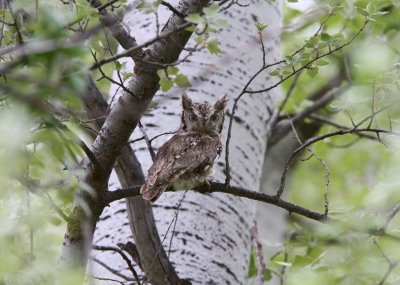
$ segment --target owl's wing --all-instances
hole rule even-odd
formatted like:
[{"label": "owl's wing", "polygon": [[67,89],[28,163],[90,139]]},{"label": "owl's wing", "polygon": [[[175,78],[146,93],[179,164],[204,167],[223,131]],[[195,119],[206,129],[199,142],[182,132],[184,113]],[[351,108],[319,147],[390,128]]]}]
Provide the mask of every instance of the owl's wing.
[{"label": "owl's wing", "polygon": [[144,198],[153,201],[174,181],[186,173],[191,172],[198,168],[203,168],[212,163],[220,153],[221,149],[221,144],[219,136],[214,137],[206,136],[199,134],[176,134],[162,146],[157,154],[154,162],[150,169],[145,184],[140,188]]}]

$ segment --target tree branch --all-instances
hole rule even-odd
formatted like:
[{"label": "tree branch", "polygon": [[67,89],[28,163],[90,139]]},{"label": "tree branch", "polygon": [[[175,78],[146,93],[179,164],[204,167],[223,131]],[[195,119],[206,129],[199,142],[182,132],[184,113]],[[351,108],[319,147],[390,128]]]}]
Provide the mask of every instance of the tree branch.
[{"label": "tree branch", "polygon": [[277,195],[279,198],[282,194],[285,186],[286,178],[289,168],[292,163],[294,159],[301,151],[305,149],[309,146],[315,143],[323,140],[327,138],[337,136],[367,132],[371,132],[377,134],[382,133],[386,134],[390,134],[400,136],[400,133],[394,132],[389,130],[379,129],[368,128],[360,129],[353,128],[346,130],[340,130],[330,133],[314,137],[310,139],[305,142],[299,147],[294,151],[287,161],[281,177],[281,184],[278,190]]},{"label": "tree branch", "polygon": [[[105,8],[106,6],[99,0],[88,0],[91,6],[98,9],[101,23],[109,29],[114,37],[118,42],[124,49],[129,49],[133,47],[137,47],[138,46],[135,38],[131,36],[127,30],[122,26],[121,21],[116,14],[110,14]],[[145,55],[143,49],[139,48],[132,49],[127,55],[131,57],[135,60],[135,58],[141,58]]]},{"label": "tree branch", "polygon": [[[92,188],[97,194],[93,195],[84,189],[79,189],[75,194],[72,218],[73,222],[68,223],[60,259],[60,266],[67,268],[85,268],[90,248],[86,246],[91,244],[96,223],[105,205],[104,199],[110,174],[121,151],[126,144],[131,134],[136,127],[140,119],[149,105],[154,95],[159,88],[157,72],[157,66],[140,62],[137,62],[134,70],[135,76],[133,76],[128,86],[130,93],[124,92],[108,115],[93,144],[92,152],[103,169],[99,169],[89,162],[85,166],[86,173],[81,182]],[[168,63],[176,61],[193,32],[183,30],[176,34],[176,28],[189,24],[174,14],[169,19],[163,29],[163,33],[170,35],[164,37],[162,42],[157,42],[146,52],[145,61],[160,62]],[[181,0],[178,10],[185,10],[188,14],[199,13],[208,4],[208,0]],[[151,282],[155,284],[165,284],[165,279],[162,283]],[[167,273],[170,273],[169,267]]]},{"label": "tree branch", "polygon": [[[347,42],[333,49],[329,48],[329,51],[322,54],[318,54],[309,62],[295,70],[293,67],[293,72],[285,77],[280,78],[280,80],[274,84],[266,88],[258,90],[248,90],[250,85],[262,72],[271,67],[286,62],[282,60],[275,63],[267,65],[264,65],[257,71],[252,75],[238,96],[235,97],[233,106],[232,107],[231,116],[229,120],[228,130],[227,137],[225,145],[225,156],[226,178],[225,182],[228,186],[230,182],[230,171],[229,152],[229,148],[232,131],[233,119],[235,114],[238,107],[238,103],[242,97],[246,94],[250,94],[263,93],[270,91],[300,72],[310,67],[313,63],[322,58],[330,55],[350,45],[361,33],[365,28],[369,21],[370,20],[366,19],[363,25],[353,37]],[[303,50],[305,46],[304,46],[298,50],[291,55],[293,56]],[[318,34],[322,26],[321,25],[316,34]]]},{"label": "tree branch", "polygon": [[[238,197],[242,197],[266,203],[275,205],[286,210],[291,213],[295,213],[314,220],[319,221],[328,220],[329,218],[323,214],[309,210],[300,206],[286,201],[281,199],[275,195],[271,195],[238,187],[230,186],[226,186],[225,184],[216,182],[210,182],[210,187],[205,186],[207,185],[197,187],[191,190],[204,194],[208,194],[216,192],[224,193],[233,195]],[[128,188],[115,190],[107,192],[106,200],[110,203],[123,198],[136,196],[140,195],[140,186],[133,186]],[[173,191],[169,187],[166,191]]]},{"label": "tree branch", "polygon": [[[205,194],[209,193],[218,192],[225,193],[262,202],[275,205],[281,208],[285,209],[291,213],[295,213],[314,220],[320,221],[329,220],[327,212],[323,214],[309,210],[300,206],[281,199],[282,194],[285,186],[286,178],[289,168],[297,155],[303,150],[315,143],[330,137],[367,132],[388,134],[400,136],[400,133],[395,132],[388,130],[370,128],[357,129],[340,130],[320,136],[313,137],[305,142],[293,152],[287,161],[281,177],[281,183],[276,195],[270,195],[238,187],[230,186],[222,183],[214,182],[210,182],[210,187],[205,186],[207,185],[197,187],[192,190]],[[117,200],[128,197],[136,196],[140,195],[140,186],[134,186],[123,189],[119,189],[114,191],[107,191],[105,199],[106,203],[110,203]],[[393,213],[397,213],[398,209],[396,207]],[[166,190],[171,192],[171,187]]]},{"label": "tree branch", "polygon": [[[140,261],[140,265],[143,271],[148,272],[147,279],[155,284],[160,284],[167,280],[174,284],[180,281],[163,248],[158,234],[153,215],[151,205],[140,197],[131,197],[127,199],[127,205],[132,233],[136,243]],[[127,145],[125,145],[119,157],[115,166],[115,170],[122,187],[129,185],[136,184],[144,182],[144,176],[140,164],[131,148]],[[95,122],[95,129],[99,130],[103,124],[105,119],[104,115],[108,113],[108,104],[104,99],[91,78],[90,77],[88,91],[81,96],[86,108],[87,116]],[[151,271],[149,269],[151,263]]]}]

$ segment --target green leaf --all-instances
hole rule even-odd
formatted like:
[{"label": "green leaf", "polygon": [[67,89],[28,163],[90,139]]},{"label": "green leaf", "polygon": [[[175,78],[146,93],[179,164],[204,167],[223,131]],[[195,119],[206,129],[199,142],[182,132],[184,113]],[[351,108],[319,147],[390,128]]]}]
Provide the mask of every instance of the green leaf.
[{"label": "green leaf", "polygon": [[365,10],[370,14],[374,13],[376,10],[376,9],[375,5],[371,2],[369,3],[368,3]]},{"label": "green leaf", "polygon": [[190,82],[186,76],[182,74],[178,74],[175,78],[175,84],[180,87],[191,87],[191,83]]},{"label": "green leaf", "polygon": [[229,27],[229,22],[227,20],[223,19],[215,19],[217,20],[213,20],[212,23],[215,27],[221,28],[225,28]]},{"label": "green leaf", "polygon": [[296,255],[293,262],[293,267],[302,268],[306,266],[311,263],[312,259],[310,257],[306,257],[298,255]]},{"label": "green leaf", "polygon": [[196,37],[194,38],[196,39],[194,39],[197,44],[202,44],[206,41],[206,37],[204,35],[200,35]]},{"label": "green leaf", "polygon": [[190,27],[185,28],[185,30],[193,33],[195,30],[196,29],[192,26],[188,26]]},{"label": "green leaf", "polygon": [[164,69],[159,69],[158,71],[157,69],[157,74],[160,79],[166,77],[166,74]]},{"label": "green leaf", "polygon": [[179,70],[180,69],[174,66],[169,66],[167,69],[168,76],[169,75],[174,75],[178,74]]},{"label": "green leaf", "polygon": [[159,6],[162,2],[162,0],[157,0],[152,3],[153,11],[156,12]]},{"label": "green leaf", "polygon": [[124,81],[128,78],[133,77],[134,73],[132,72],[122,72],[122,77]]},{"label": "green leaf", "polygon": [[253,277],[257,275],[257,270],[256,263],[255,258],[256,260],[256,255],[255,251],[252,251],[250,255],[249,267],[248,274],[248,278],[249,278]]},{"label": "green leaf", "polygon": [[174,83],[173,81],[168,79],[166,77],[160,80],[160,86],[162,91],[165,92],[169,90],[173,87]]},{"label": "green leaf", "polygon": [[272,273],[271,272],[267,267],[264,271],[264,281],[268,281],[271,280],[272,276]]},{"label": "green leaf", "polygon": [[57,217],[53,216],[51,216],[48,218],[48,222],[54,225],[60,225],[62,221]]},{"label": "green leaf", "polygon": [[315,77],[318,73],[318,69],[316,66],[315,68],[311,68],[307,69],[307,74],[311,77]]},{"label": "green leaf", "polygon": [[211,54],[215,54],[217,55],[221,53],[221,51],[219,47],[219,41],[216,39],[212,40],[211,40],[207,42],[207,48]]},{"label": "green leaf", "polygon": [[216,33],[217,31],[217,29],[216,29],[210,25],[209,24],[206,30],[207,33]]},{"label": "green leaf", "polygon": [[322,33],[321,36],[321,40],[325,41],[329,41],[331,38],[331,36],[327,33]]},{"label": "green leaf", "polygon": [[138,9],[142,9],[145,14],[153,13],[154,11],[153,3],[147,2],[148,1],[144,1],[142,2],[138,5],[135,7]]},{"label": "green leaf", "polygon": [[356,11],[363,16],[367,17],[368,15],[369,17],[369,14],[366,10],[359,7],[356,7]]},{"label": "green leaf", "polygon": [[282,71],[282,75],[287,76],[293,73],[293,70],[291,66],[286,66]]},{"label": "green leaf", "polygon": [[378,11],[380,12],[375,12],[369,15],[374,16],[380,16],[385,15],[389,13],[388,11]]},{"label": "green leaf", "polygon": [[305,46],[309,48],[313,48],[317,47],[319,42],[319,38],[317,37],[311,37],[307,42],[306,40],[306,44]]},{"label": "green leaf", "polygon": [[278,69],[276,70],[275,70],[269,73],[270,76],[276,76],[280,75],[280,70]]},{"label": "green leaf", "polygon": [[122,65],[119,61],[115,61],[116,70],[120,70],[122,66]]},{"label": "green leaf", "polygon": [[344,36],[341,34],[336,34],[331,37],[331,44],[335,46],[337,46],[343,43],[344,39]]},{"label": "green leaf", "polygon": [[290,3],[297,3],[299,1],[297,0],[286,0]]},{"label": "green leaf", "polygon": [[195,13],[190,15],[185,18],[186,20],[187,21],[191,23],[198,24],[199,24],[205,21],[205,19],[201,16],[199,14]]},{"label": "green leaf", "polygon": [[292,263],[288,262],[280,261],[276,261],[273,263],[275,263],[282,266],[287,267],[291,267],[292,265]]},{"label": "green leaf", "polygon": [[255,25],[258,31],[259,32],[261,32],[268,26],[260,22],[257,22]]},{"label": "green leaf", "polygon": [[317,66],[324,66],[329,64],[329,62],[323,59],[319,59],[321,60],[317,60],[316,63]]},{"label": "green leaf", "polygon": [[291,56],[285,56],[284,58],[287,64],[292,64],[293,62],[293,57]]},{"label": "green leaf", "polygon": [[212,5],[203,9],[203,11],[207,18],[211,18],[215,16],[219,11],[220,8],[219,5],[215,4]]}]

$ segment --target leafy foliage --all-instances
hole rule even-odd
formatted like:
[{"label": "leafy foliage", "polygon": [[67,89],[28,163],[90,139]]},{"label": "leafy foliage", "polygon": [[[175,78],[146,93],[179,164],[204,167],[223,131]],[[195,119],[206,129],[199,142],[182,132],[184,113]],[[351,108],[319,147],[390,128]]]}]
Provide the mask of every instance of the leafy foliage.
[{"label": "leafy foliage", "polygon": [[[86,91],[87,63],[89,52],[82,42],[73,43],[74,32],[66,28],[74,16],[80,18],[84,14],[94,12],[89,8],[82,14],[74,15],[64,6],[50,4],[35,11],[37,17],[33,17],[34,6],[32,1],[17,1],[11,10],[1,10],[2,21],[15,25],[3,25],[2,49],[23,42],[28,48],[17,48],[11,53],[4,52],[0,68],[2,72],[0,87],[0,127],[2,135],[0,142],[0,228],[0,250],[3,262],[0,266],[0,283],[9,284],[75,284],[79,279],[79,274],[68,272],[56,272],[53,267],[58,258],[65,228],[65,222],[57,211],[69,215],[74,191],[79,187],[79,177],[84,173],[76,166],[84,155],[79,146],[82,137],[80,114],[82,107],[78,94]],[[7,64],[14,61],[14,65]]]},{"label": "leafy foliage", "polygon": [[[90,71],[92,63],[115,55],[117,44],[99,25],[99,11],[84,0],[66,1],[37,1],[19,0],[9,9],[1,10],[0,112],[0,249],[2,260],[0,267],[0,284],[77,284],[80,273],[54,270],[68,217],[71,211],[73,193],[77,188],[90,190],[82,181],[83,171],[82,162],[86,155],[81,147],[86,142],[90,142],[93,132],[84,116],[79,95],[87,91],[89,71],[93,75],[100,90],[107,94],[113,70],[117,72],[121,84],[135,73],[121,71],[125,63],[122,59]],[[329,200],[329,215],[338,221],[322,224],[291,216],[286,241],[268,263],[264,275],[265,282],[277,276],[286,284],[395,284],[399,278],[399,269],[394,266],[400,257],[397,251],[400,217],[391,218],[385,233],[379,232],[390,210],[400,203],[399,186],[399,140],[391,136],[372,135],[369,140],[351,136],[330,138],[312,146],[313,157],[299,162],[290,179],[289,198],[304,207],[320,211],[324,210],[325,171],[322,159],[330,169]],[[284,115],[296,114],[310,107],[314,102],[310,96],[325,86],[327,81],[336,76],[342,84],[350,84],[346,92],[317,114],[348,128],[370,116],[362,125],[395,130],[399,128],[399,88],[400,70],[398,65],[400,50],[399,4],[396,0],[368,1],[347,1],[318,1],[307,18],[302,11],[287,7],[284,15],[288,33],[283,34],[284,60],[273,69],[269,69],[269,75],[285,81],[281,84],[287,92],[295,80],[293,75],[300,74],[296,85],[282,110]],[[187,28],[195,32],[195,50],[206,49],[213,55],[223,54],[216,31],[229,25],[219,17],[220,9],[219,5],[211,5],[198,14],[188,15],[185,19],[194,25]],[[177,63],[173,66],[162,66],[157,72],[161,89],[166,91],[175,86],[191,87],[188,77],[181,72]],[[142,1],[137,9],[156,16],[163,1]],[[248,275],[252,279],[257,273],[255,255],[252,251]],[[125,8],[126,1],[117,1],[116,5],[107,8],[118,13]],[[336,130],[337,126],[325,122],[320,130],[321,134]],[[255,31],[261,36],[267,27],[262,23],[255,23]],[[305,123],[310,126],[320,122],[309,116]],[[386,270],[391,267],[395,269],[384,279]]]},{"label": "leafy foliage", "polygon": [[[368,139],[355,136],[339,136],[324,140],[311,146],[312,155],[304,153],[291,175],[288,191],[289,199],[305,207],[320,212],[324,212],[324,199],[327,173],[321,160],[329,167],[329,216],[335,220],[326,224],[316,223],[294,216],[289,217],[290,224],[285,243],[269,262],[267,266],[285,284],[397,284],[399,276],[398,260],[400,256],[397,250],[399,218],[388,219],[388,214],[399,204],[398,183],[398,150],[399,140],[396,135],[377,136],[371,133],[372,137]],[[318,5],[307,10],[311,15],[319,9],[328,11],[306,21],[299,21],[305,15],[290,6],[286,7],[285,20],[291,30],[283,37],[285,60],[278,68],[269,73],[283,79],[327,51],[328,55],[308,65],[305,71],[308,75],[299,77],[292,94],[284,107],[284,112],[289,114],[301,112],[313,104],[312,96],[317,94],[333,76],[349,88],[335,100],[315,115],[329,120],[318,132],[324,134],[362,122],[361,126],[398,130],[399,102],[399,73],[397,65],[399,58],[399,48],[394,43],[398,43],[400,10],[397,1],[340,1],[335,8],[335,1],[318,1]],[[364,20],[368,22],[363,32],[359,34],[351,44],[339,52],[330,54],[329,50],[348,42],[359,30]],[[308,117],[306,125],[321,124],[318,120]],[[283,84],[287,91],[293,83],[293,79]],[[378,231],[387,223],[388,227],[384,233]]]}]

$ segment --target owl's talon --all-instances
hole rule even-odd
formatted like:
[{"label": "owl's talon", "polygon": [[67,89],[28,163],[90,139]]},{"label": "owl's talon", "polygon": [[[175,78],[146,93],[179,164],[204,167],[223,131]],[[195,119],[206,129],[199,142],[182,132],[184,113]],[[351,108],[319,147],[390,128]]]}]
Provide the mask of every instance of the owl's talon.
[{"label": "owl's talon", "polygon": [[211,191],[211,182],[208,180],[206,180],[207,188],[208,191]]},{"label": "owl's talon", "polygon": [[211,186],[212,180],[205,179],[203,183],[198,187],[195,189],[200,193],[206,195],[210,195],[212,192],[212,188]]}]

